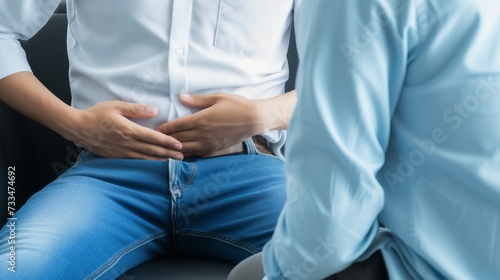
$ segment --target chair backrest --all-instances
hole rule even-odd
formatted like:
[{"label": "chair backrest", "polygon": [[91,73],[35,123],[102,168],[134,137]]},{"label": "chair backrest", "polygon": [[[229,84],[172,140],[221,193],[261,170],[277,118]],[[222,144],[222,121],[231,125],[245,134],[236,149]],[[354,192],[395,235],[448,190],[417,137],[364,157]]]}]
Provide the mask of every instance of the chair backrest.
[{"label": "chair backrest", "polygon": [[[6,177],[8,167],[15,167],[16,176],[14,185],[15,189],[16,208],[19,209],[32,194],[40,189],[69,167],[76,158],[77,149],[74,145],[55,133],[41,125],[19,114],[4,104],[0,102],[0,189],[5,191],[0,192],[0,203],[7,200],[7,192],[9,186]],[[66,33],[67,21],[65,13],[65,0],[45,27],[41,30],[30,40],[22,43],[34,74],[53,92],[67,103],[71,102],[68,78],[68,61],[66,53]],[[1,207],[0,212],[0,220],[4,221],[9,215],[6,207]]]},{"label": "chair backrest", "polygon": [[295,30],[292,24],[292,27],[289,47],[287,56],[288,60],[289,68],[289,78],[285,86],[285,91],[287,92],[291,90],[295,89],[295,84],[297,69],[299,61],[298,56],[296,45]]}]

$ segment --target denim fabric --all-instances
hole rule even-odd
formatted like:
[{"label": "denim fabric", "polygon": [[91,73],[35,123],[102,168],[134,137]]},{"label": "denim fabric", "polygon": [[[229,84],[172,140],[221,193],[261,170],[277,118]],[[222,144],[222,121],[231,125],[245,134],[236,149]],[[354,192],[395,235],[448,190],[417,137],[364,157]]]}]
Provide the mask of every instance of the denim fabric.
[{"label": "denim fabric", "polygon": [[279,158],[261,154],[256,150],[252,140],[245,140],[246,152],[210,158],[190,157],[182,161],[173,160],[161,161],[101,158],[87,151],[83,152],[74,166],[31,198],[16,214],[15,273],[8,270],[10,246],[8,240],[10,229],[6,225],[0,232],[0,279],[114,279],[134,266],[159,256],[192,255],[218,259],[236,263],[259,251],[271,236],[277,219],[285,200],[285,189],[284,162]]}]

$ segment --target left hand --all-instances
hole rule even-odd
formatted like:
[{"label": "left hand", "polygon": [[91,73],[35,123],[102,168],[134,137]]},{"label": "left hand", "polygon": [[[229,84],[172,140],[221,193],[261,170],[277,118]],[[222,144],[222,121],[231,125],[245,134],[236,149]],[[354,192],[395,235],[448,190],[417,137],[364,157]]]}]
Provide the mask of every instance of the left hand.
[{"label": "left hand", "polygon": [[180,99],[183,104],[190,107],[202,109],[200,111],[191,115],[179,118],[170,122],[160,125],[157,130],[170,136],[173,137],[182,143],[182,151],[185,156],[194,155],[207,157],[216,152],[242,142],[247,138],[267,131],[269,125],[259,100],[253,100],[238,95],[225,93],[215,93],[209,94],[193,96],[185,94],[181,94]]}]

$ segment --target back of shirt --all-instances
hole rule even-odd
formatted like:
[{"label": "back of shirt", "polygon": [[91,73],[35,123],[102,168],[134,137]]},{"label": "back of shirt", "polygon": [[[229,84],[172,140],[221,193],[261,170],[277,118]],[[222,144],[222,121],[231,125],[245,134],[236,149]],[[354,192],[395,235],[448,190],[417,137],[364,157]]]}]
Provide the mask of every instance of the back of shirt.
[{"label": "back of shirt", "polygon": [[494,279],[500,277],[500,223],[500,131],[500,38],[500,9],[496,1],[474,0],[446,1],[428,0],[415,2],[416,28],[409,32],[406,71],[393,117],[385,164],[379,174],[379,180],[385,191],[385,207],[380,218],[402,241],[446,278],[463,279]]},{"label": "back of shirt", "polygon": [[[265,274],[271,279],[321,279],[344,269],[354,261],[363,259],[377,249],[382,251],[390,277],[396,279],[497,279],[500,275],[500,177],[500,132],[499,128],[500,111],[500,7],[496,0],[352,0],[346,1],[312,0],[303,2],[299,32],[298,104],[290,126],[287,150],[288,199],[272,240],[264,248]],[[388,228],[380,229],[378,221]]]}]

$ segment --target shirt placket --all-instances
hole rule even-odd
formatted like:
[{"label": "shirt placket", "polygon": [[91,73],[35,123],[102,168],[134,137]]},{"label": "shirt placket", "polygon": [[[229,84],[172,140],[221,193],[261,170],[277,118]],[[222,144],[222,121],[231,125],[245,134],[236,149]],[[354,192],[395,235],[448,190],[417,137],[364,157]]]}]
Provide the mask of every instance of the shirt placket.
[{"label": "shirt placket", "polygon": [[188,92],[187,61],[190,26],[192,14],[192,0],[174,0],[173,3],[171,27],[169,42],[169,61],[168,65],[170,76],[170,97],[172,101],[172,107],[170,112],[169,120],[183,114],[182,111],[184,107],[179,100],[179,93]]}]

